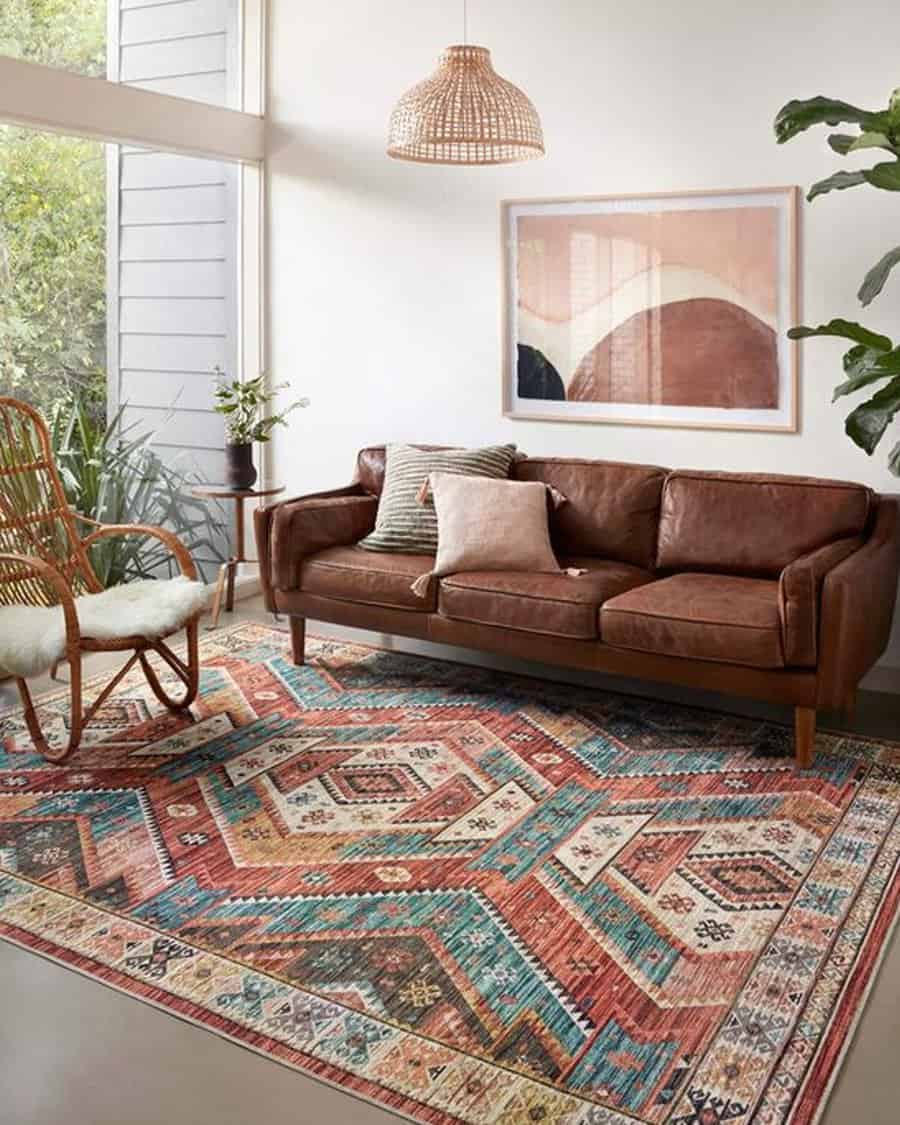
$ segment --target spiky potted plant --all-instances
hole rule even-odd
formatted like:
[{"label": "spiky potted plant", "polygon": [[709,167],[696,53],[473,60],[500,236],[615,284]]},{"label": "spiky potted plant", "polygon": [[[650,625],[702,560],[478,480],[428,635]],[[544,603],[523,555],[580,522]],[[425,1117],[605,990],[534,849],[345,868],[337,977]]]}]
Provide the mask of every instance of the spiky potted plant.
[{"label": "spiky potted plant", "polygon": [[[874,149],[889,153],[890,159],[882,159],[869,168],[839,171],[811,186],[806,198],[811,201],[830,192],[864,185],[900,193],[900,88],[893,91],[887,109],[871,111],[823,96],[788,102],[777,114],[774,125],[777,142],[784,143],[814,125],[824,124],[833,127],[846,123],[857,128],[857,134],[833,133],[828,136],[829,147],[842,157]],[[794,339],[819,336],[845,338],[851,345],[843,357],[844,378],[834,390],[832,401],[881,384],[876,391],[848,414],[845,424],[846,435],[871,456],[900,409],[900,348],[888,337],[847,319],[837,318],[817,327],[797,326],[787,334]],[[864,308],[880,293],[894,267],[900,264],[900,245],[885,253],[865,277],[857,295]],[[900,440],[888,455],[889,470],[900,477]]]},{"label": "spiky potted plant", "polygon": [[247,381],[226,379],[220,369],[216,369],[219,379],[216,389],[214,410],[225,418],[227,440],[225,445],[226,463],[226,483],[237,492],[251,490],[257,479],[257,471],[253,462],[253,444],[269,442],[274,427],[287,424],[286,417],[295,410],[310,405],[307,397],[296,400],[280,413],[267,413],[267,407],[277,396],[278,392],[289,387],[288,382],[266,390],[264,374]]}]

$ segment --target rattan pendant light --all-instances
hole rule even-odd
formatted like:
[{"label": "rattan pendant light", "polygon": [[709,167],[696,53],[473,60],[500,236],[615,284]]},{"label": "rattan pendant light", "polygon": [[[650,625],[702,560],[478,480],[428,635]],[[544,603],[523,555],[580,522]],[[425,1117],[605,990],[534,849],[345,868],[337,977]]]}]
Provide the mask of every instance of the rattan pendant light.
[{"label": "rattan pendant light", "polygon": [[437,71],[402,95],[391,116],[387,154],[393,158],[421,163],[461,165],[494,165],[534,159],[545,154],[541,122],[533,104],[523,91],[497,74],[493,68],[489,49],[467,44],[467,8],[464,0],[463,8],[464,44],[449,47],[440,55]]}]

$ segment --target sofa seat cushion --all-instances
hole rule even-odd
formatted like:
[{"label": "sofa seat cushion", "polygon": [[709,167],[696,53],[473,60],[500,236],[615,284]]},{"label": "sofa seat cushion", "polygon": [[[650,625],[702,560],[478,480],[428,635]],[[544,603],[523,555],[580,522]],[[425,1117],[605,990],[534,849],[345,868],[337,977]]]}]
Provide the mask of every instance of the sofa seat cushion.
[{"label": "sofa seat cushion", "polygon": [[652,574],[634,565],[588,558],[570,558],[562,561],[562,566],[582,568],[588,572],[576,577],[563,574],[497,572],[482,571],[455,574],[441,579],[437,610],[444,616],[458,620],[568,638],[589,640],[597,637],[598,608],[609,598],[653,580]]},{"label": "sofa seat cushion", "polygon": [[299,588],[301,592],[353,602],[430,612],[436,609],[436,591],[432,591],[422,599],[412,592],[411,586],[415,579],[431,571],[434,565],[434,556],[427,554],[408,554],[375,552],[352,545],[329,548],[304,559],[300,567]]},{"label": "sofa seat cushion", "polygon": [[685,573],[659,580],[613,598],[602,607],[600,614],[600,635],[603,642],[611,646],[664,655],[768,668],[784,667],[784,662],[777,581],[699,573]]}]

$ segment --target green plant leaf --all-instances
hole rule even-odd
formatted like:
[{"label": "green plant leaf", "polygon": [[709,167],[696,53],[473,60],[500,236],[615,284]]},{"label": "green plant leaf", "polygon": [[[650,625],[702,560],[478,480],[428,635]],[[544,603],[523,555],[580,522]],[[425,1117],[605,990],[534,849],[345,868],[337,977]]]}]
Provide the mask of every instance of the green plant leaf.
[{"label": "green plant leaf", "polygon": [[862,170],[856,171],[840,171],[812,185],[807,194],[807,201],[811,202],[820,195],[826,194],[834,190],[844,190],[867,183],[868,173]]},{"label": "green plant leaf", "polygon": [[881,148],[893,153],[897,153],[890,139],[886,134],[876,131],[863,132],[863,133],[854,140],[847,151],[852,152],[872,148]]},{"label": "green plant leaf", "polygon": [[891,451],[888,458],[888,468],[893,475],[900,477],[900,442],[898,442]]},{"label": "green plant leaf", "polygon": [[872,185],[883,190],[900,191],[900,160],[881,162],[862,173],[866,181]]},{"label": "green plant leaf", "polygon": [[884,353],[858,344],[844,355],[844,369],[848,376],[847,380],[835,388],[832,402],[845,395],[851,394],[881,380],[900,375],[900,347],[888,353]]},{"label": "green plant leaf", "polygon": [[[205,559],[221,558],[224,553],[224,523],[220,509],[202,504],[188,494],[189,485],[200,482],[197,477],[166,466],[151,449],[152,431],[137,432],[134,425],[122,427],[123,406],[108,426],[86,408],[84,399],[77,397],[69,404],[60,406],[53,414],[51,436],[70,505],[80,513],[107,523],[133,523],[169,526],[191,551],[203,551]],[[101,541],[92,548],[91,560],[103,585],[114,585],[134,578],[154,577],[172,570],[167,550],[154,541],[138,535]]]},{"label": "green plant leaf", "polygon": [[876,130],[890,125],[888,114],[884,112],[871,112],[842,101],[828,98],[820,95],[810,99],[790,101],[781,108],[775,118],[774,129],[778,143],[784,143],[814,125],[823,124],[834,126],[844,123],[858,124],[866,130]]},{"label": "green plant leaf", "polygon": [[870,348],[863,344],[857,344],[850,348],[844,355],[842,361],[843,369],[849,378],[861,372],[866,365],[867,357],[871,355],[876,355],[884,354],[874,349]]},{"label": "green plant leaf", "polygon": [[851,322],[841,318],[836,318],[825,324],[816,327],[798,326],[789,330],[787,334],[789,338],[797,340],[812,337],[839,337],[855,341],[880,352],[891,352],[893,345],[891,339],[867,329],[855,322]]},{"label": "green plant leaf", "polygon": [[868,400],[855,408],[847,418],[845,424],[846,433],[857,445],[870,455],[874,452],[888,427],[900,409],[900,376],[897,376]]},{"label": "green plant leaf", "polygon": [[832,150],[842,155],[847,155],[853,145],[858,138],[847,134],[830,134],[827,139],[828,143]]},{"label": "green plant leaf", "polygon": [[888,115],[890,125],[895,131],[900,125],[900,87],[896,87],[892,92],[889,100]]},{"label": "green plant leaf", "polygon": [[867,306],[881,291],[892,269],[900,263],[900,245],[885,254],[879,261],[867,274],[858,292],[858,298],[863,306]]}]

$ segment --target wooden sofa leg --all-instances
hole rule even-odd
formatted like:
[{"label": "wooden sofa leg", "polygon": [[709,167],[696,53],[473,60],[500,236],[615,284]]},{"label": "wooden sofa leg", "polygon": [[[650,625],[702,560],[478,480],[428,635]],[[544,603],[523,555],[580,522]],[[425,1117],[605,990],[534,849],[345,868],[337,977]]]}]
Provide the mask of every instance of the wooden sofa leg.
[{"label": "wooden sofa leg", "polygon": [[299,666],[305,664],[305,639],[306,623],[305,618],[291,615],[290,620],[291,646],[293,663]]},{"label": "wooden sofa leg", "polygon": [[812,765],[814,750],[816,730],[816,708],[797,706],[794,711],[795,721],[795,754],[797,768],[806,769]]}]

